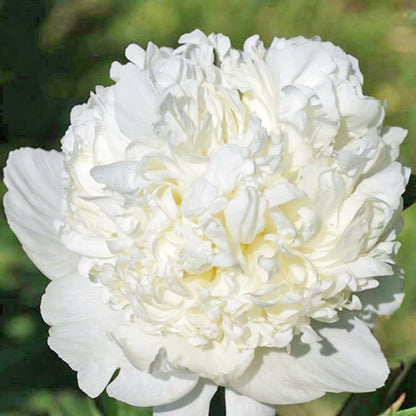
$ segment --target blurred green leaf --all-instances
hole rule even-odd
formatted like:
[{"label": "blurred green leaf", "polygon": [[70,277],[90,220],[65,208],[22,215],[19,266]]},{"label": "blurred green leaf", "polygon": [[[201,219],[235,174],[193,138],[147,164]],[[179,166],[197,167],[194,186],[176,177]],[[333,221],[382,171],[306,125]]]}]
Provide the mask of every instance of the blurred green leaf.
[{"label": "blurred green leaf", "polygon": [[57,397],[59,406],[62,411],[64,416],[76,416],[80,415],[93,416],[101,416],[95,406],[91,406],[90,401],[86,396],[82,395],[83,396],[76,395],[71,392],[65,392]]},{"label": "blurred green leaf", "polygon": [[405,15],[409,21],[413,24],[416,24],[416,9],[414,10],[407,11]]},{"label": "blurred green leaf", "polygon": [[388,414],[390,413],[383,414],[379,416],[391,416],[389,415],[398,416],[416,416],[416,407],[414,407],[411,409],[400,410],[400,412],[395,412]]},{"label": "blurred green leaf", "polygon": [[409,207],[416,202],[416,175],[412,174],[409,179],[409,181],[406,187],[406,189],[403,195],[404,210],[405,209]]},{"label": "blurred green leaf", "polygon": [[397,413],[396,412],[401,408],[405,399],[406,395],[405,393],[402,393],[398,399],[384,412],[379,416],[390,416]]},{"label": "blurred green leaf", "polygon": [[105,416],[152,416],[152,408],[142,408],[131,406],[125,403],[116,400],[110,397],[106,393],[102,393],[95,401],[96,407],[100,411],[100,415]]},{"label": "blurred green leaf", "polygon": [[415,407],[411,409],[407,409],[394,413],[394,416],[416,416],[416,407]]},{"label": "blurred green leaf", "polygon": [[90,399],[80,392],[76,391],[64,391],[54,394],[47,390],[39,390],[33,392],[27,400],[25,407],[30,414],[46,414],[49,416],[102,416],[102,415],[97,408],[93,400]]},{"label": "blurred green leaf", "polygon": [[19,341],[23,341],[31,336],[35,330],[36,326],[34,321],[32,317],[28,315],[18,315],[11,318],[8,323],[5,329],[6,331],[6,335],[11,338],[15,339]]},{"label": "blurred green leaf", "polygon": [[54,394],[47,390],[37,390],[30,394],[28,398],[25,403],[25,408],[30,412],[36,414],[47,414],[50,416],[54,416],[56,415],[63,416],[58,407],[56,403],[56,399]]}]

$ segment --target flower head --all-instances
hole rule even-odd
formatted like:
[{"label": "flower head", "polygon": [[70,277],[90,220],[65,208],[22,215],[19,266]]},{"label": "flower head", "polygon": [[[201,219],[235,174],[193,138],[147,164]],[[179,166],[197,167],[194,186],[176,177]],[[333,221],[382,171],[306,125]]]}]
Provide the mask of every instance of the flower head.
[{"label": "flower head", "polygon": [[42,300],[42,316],[51,326],[49,344],[78,374],[79,387],[92,397],[103,391],[116,369],[121,371],[106,391],[116,398],[137,406],[156,406],[155,413],[176,414],[204,414],[217,385],[226,385],[227,406],[238,414],[274,414],[272,405],[305,402],[331,391],[370,391],[382,385],[389,370],[371,331],[376,315],[393,313],[402,300],[402,273],[393,262],[399,246],[396,237],[401,225],[402,194],[410,172],[397,161],[400,143],[407,133],[402,129],[383,127],[384,108],[376,99],[362,95],[363,78],[356,60],[329,42],[306,38],[275,39],[267,50],[257,35],[246,40],[242,52],[232,48],[228,37],[195,31],[182,36],[176,49],[130,45],[126,50],[127,64],[113,63],[110,73],[114,86],[97,88],[87,103],[72,109],[70,126],[62,141],[62,153],[25,149],[12,153],[4,176],[9,190],[4,201],[9,222],[32,261],[52,280]]}]

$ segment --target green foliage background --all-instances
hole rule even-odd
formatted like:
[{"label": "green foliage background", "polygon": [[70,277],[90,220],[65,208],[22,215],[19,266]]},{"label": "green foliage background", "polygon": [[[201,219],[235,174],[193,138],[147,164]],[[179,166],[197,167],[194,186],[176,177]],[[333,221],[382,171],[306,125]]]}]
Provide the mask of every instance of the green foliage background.
[{"label": "green foliage background", "polygon": [[[410,131],[402,150],[402,160],[416,172],[416,9],[414,0],[116,0],[0,0],[0,82],[3,94],[3,125],[0,131],[0,166],[4,166],[9,151],[22,146],[57,148],[69,121],[69,113],[73,105],[84,102],[95,85],[110,85],[108,73],[111,61],[124,59],[123,52],[128,43],[136,42],[144,47],[150,40],[159,45],[174,46],[182,33],[198,28],[206,32],[221,32],[230,36],[234,46],[240,47],[245,38],[258,32],[267,44],[276,35],[283,37],[320,35],[324,40],[330,40],[359,59],[365,78],[365,93],[389,102],[386,124],[403,126]],[[24,255],[17,241],[8,228],[3,214],[0,218],[0,279],[1,319],[0,384],[0,415],[36,415],[69,416],[108,414],[132,415],[148,414],[111,401],[104,394],[94,402],[87,399],[76,387],[76,375],[46,346],[47,327],[40,318],[39,303],[47,282]],[[416,206],[405,211],[405,226],[401,236],[403,246],[397,260],[407,273],[406,297],[402,308],[391,318],[382,320],[376,334],[391,364],[412,359],[416,357]],[[344,399],[345,395],[331,395],[303,406],[288,406],[278,410],[281,415],[334,415]],[[405,408],[416,404],[416,391],[405,400]]]}]

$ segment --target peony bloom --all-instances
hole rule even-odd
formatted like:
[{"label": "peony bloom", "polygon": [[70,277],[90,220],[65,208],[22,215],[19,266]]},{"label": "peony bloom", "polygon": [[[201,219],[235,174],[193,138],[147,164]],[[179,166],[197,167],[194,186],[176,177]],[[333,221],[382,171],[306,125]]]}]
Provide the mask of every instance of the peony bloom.
[{"label": "peony bloom", "polygon": [[227,415],[274,415],[274,405],[306,402],[329,392],[368,392],[382,386],[390,370],[372,331],[377,315],[389,315],[401,304],[403,274],[393,261],[399,247],[396,237],[401,225],[402,195],[410,172],[398,162],[399,146],[407,133],[402,128],[383,126],[384,109],[379,100],[362,95],[363,79],[356,60],[331,43],[314,38],[275,39],[267,50],[257,35],[246,40],[242,52],[232,48],[228,37],[195,31],[182,36],[176,49],[131,45],[125,50],[129,64],[113,63],[110,74],[115,84],[107,88],[98,87],[86,104],[73,108],[70,126],[62,140],[62,153],[26,148],[11,152],[5,172],[6,194],[4,204],[9,223],[31,260],[51,281],[42,299],[41,314],[50,327],[49,346],[78,373],[79,388],[94,398],[106,388],[108,395],[135,406],[153,406],[156,416],[207,415],[211,398],[219,385],[226,387]]}]

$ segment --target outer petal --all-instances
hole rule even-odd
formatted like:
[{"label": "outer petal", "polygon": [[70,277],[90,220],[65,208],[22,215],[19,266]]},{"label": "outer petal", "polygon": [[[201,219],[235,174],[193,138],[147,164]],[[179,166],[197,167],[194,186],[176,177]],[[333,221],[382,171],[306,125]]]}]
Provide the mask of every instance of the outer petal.
[{"label": "outer petal", "polygon": [[120,367],[120,372],[116,379],[108,386],[108,393],[115,398],[137,406],[149,406],[163,404],[177,400],[190,391],[197,382],[197,377],[184,377],[167,376],[163,379],[147,373],[142,372],[132,366],[126,358],[111,333],[125,321],[121,311],[115,311],[102,302],[101,287],[96,287],[86,278],[75,275],[56,280],[50,283],[42,299],[41,308],[42,315],[45,321],[53,326],[50,331],[49,346],[78,373],[78,382],[81,389],[91,397],[96,397],[103,391],[114,372]]},{"label": "outer petal", "polygon": [[254,415],[259,416],[273,416],[276,414],[276,410],[275,406],[267,405],[254,400],[249,397],[241,395],[237,393],[230,389],[226,389],[225,393],[226,403],[226,412],[227,416],[250,416]]},{"label": "outer petal", "polygon": [[206,380],[200,379],[199,383],[195,386],[193,390],[181,399],[168,405],[155,407],[153,415],[168,416],[186,416],[191,415],[208,416],[209,412],[210,402],[218,387],[218,386]]},{"label": "outer petal", "polygon": [[130,325],[117,328],[114,332],[114,336],[128,359],[135,367],[141,370],[147,371],[154,358],[162,347],[166,350],[168,363],[178,368],[188,370],[201,376],[210,379],[219,384],[225,384],[238,377],[248,368],[254,356],[253,350],[243,350],[239,351],[231,345],[226,349],[219,345],[215,344],[209,347],[195,347],[189,344],[186,339],[172,334],[164,336],[153,336],[145,333],[141,333],[132,331]]},{"label": "outer petal", "polygon": [[100,289],[95,287],[85,278],[75,275],[51,282],[42,298],[41,311],[43,319],[49,324],[54,326],[50,329],[49,345],[60,357],[70,365],[73,370],[78,371],[78,382],[81,389],[90,396],[95,397],[101,393],[109,381],[114,372],[125,359],[117,344],[111,341],[105,330],[117,323],[114,314],[101,300]]},{"label": "outer petal", "polygon": [[184,378],[179,378],[172,375],[167,375],[163,378],[154,376],[148,373],[144,372],[138,370],[129,363],[123,363],[119,374],[116,378],[107,388],[108,395],[116,399],[131,405],[145,407],[149,406],[162,405],[175,402],[192,390],[199,380],[194,377]]},{"label": "outer petal", "polygon": [[90,320],[101,320],[108,323],[115,318],[115,312],[105,305],[101,298],[101,289],[93,285],[88,278],[76,274],[51,282],[46,289],[41,302],[41,314],[45,322],[51,326],[62,325]]},{"label": "outer petal", "polygon": [[390,276],[378,277],[379,285],[377,288],[370,289],[358,294],[363,307],[358,316],[372,328],[375,326],[375,322],[378,315],[392,315],[400,306],[404,297],[404,272],[397,267],[394,267],[394,274]]},{"label": "outer petal", "polygon": [[73,273],[77,268],[79,256],[67,250],[60,241],[56,225],[56,221],[61,219],[62,190],[61,185],[61,175],[63,170],[62,155],[55,151],[46,151],[38,149],[24,148],[10,153],[4,173],[4,181],[8,189],[4,199],[4,206],[9,225],[18,238],[28,256],[44,275],[52,279],[62,277]]},{"label": "outer petal", "polygon": [[113,374],[120,365],[124,358],[120,349],[108,337],[104,329],[98,321],[90,321],[87,320],[76,322],[58,325],[51,328],[48,343],[51,349],[57,353],[61,359],[68,363],[73,370],[78,372],[77,376],[79,387],[87,394],[91,397],[96,397],[103,391]]},{"label": "outer petal", "polygon": [[389,371],[387,364],[378,344],[365,324],[357,318],[353,318],[347,321],[349,315],[345,314],[340,322],[326,326],[322,326],[318,331],[324,340],[310,345],[300,344],[292,345],[290,354],[284,350],[270,349],[259,349],[252,364],[245,374],[237,382],[230,384],[234,390],[260,401],[277,404],[291,404],[305,402],[319,397],[328,392],[363,392],[372,391],[383,385]]}]

